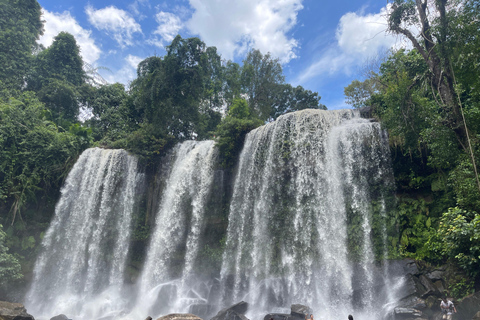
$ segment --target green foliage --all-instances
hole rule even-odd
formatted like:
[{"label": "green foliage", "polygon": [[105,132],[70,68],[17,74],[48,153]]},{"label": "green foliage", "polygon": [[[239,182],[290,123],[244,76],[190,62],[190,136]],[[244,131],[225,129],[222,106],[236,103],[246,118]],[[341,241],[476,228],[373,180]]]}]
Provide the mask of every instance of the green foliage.
[{"label": "green foliage", "polygon": [[42,103],[30,92],[26,92],[16,99],[12,97],[6,101],[0,101],[0,160],[0,202],[11,204],[12,222],[28,200],[35,200],[37,192],[42,190],[46,191],[53,186],[57,188],[80,152],[90,144],[88,133],[75,126],[71,128],[72,132],[62,131],[53,123],[47,120],[48,112]]},{"label": "green foliage", "polygon": [[104,144],[125,138],[131,132],[138,127],[134,124],[134,116],[132,116],[127,99],[128,96],[124,86],[119,83],[108,85],[104,85],[97,87],[91,87],[86,99],[88,106],[92,111],[93,117],[86,122],[91,127],[94,132],[94,136],[96,140],[103,140]]},{"label": "green foliage", "polygon": [[361,108],[367,106],[367,102],[371,97],[373,95],[379,91],[375,88],[379,85],[374,78],[368,78],[363,81],[354,80],[351,84],[344,88],[344,94],[346,99],[346,103],[351,105],[355,108]]},{"label": "green foliage", "polygon": [[209,130],[212,126],[208,124],[209,118],[218,119],[214,114],[221,105],[220,95],[222,86],[222,70],[220,57],[216,52],[216,48],[208,47],[197,38],[183,39],[178,35],[167,49],[167,55],[162,58],[156,57],[147,58],[138,65],[138,78],[133,81],[131,90],[134,98],[134,104],[139,116],[143,122],[152,124],[159,128],[160,133],[165,136],[170,135],[178,139],[189,139],[196,135],[205,136],[204,130]]},{"label": "green foliage", "polygon": [[37,46],[36,41],[43,33],[43,22],[41,19],[41,8],[39,4],[36,0],[0,0],[0,90],[6,88],[10,90],[15,89],[20,90],[23,86],[26,73],[31,66],[32,53]]},{"label": "green foliage", "polygon": [[[474,172],[471,158],[465,154],[462,155],[459,163],[455,169],[450,172],[449,179],[450,184],[452,185],[455,192],[457,202],[458,206],[467,210],[474,211],[478,210],[480,207],[480,194],[478,190],[478,187]],[[477,151],[476,157],[478,160],[480,155]]]},{"label": "green foliage", "polygon": [[468,279],[467,280],[464,276],[460,276],[453,279],[448,287],[448,291],[452,297],[456,299],[460,299],[464,297],[473,293],[474,293],[474,283]]},{"label": "green foliage", "polygon": [[230,109],[227,115],[217,128],[216,134],[218,138],[216,142],[216,147],[219,149],[221,158],[221,165],[226,168],[232,167],[243,146],[244,139],[247,133],[258,126],[262,125],[262,121],[252,115],[246,101],[242,99],[236,99]]},{"label": "green foliage", "polygon": [[0,223],[0,287],[10,283],[22,278],[23,276],[21,272],[21,267],[19,262],[13,254],[8,253],[8,248],[5,244],[6,234],[3,230],[3,227]]},{"label": "green foliage", "polygon": [[[430,237],[427,246],[432,254],[448,260],[463,269],[471,279],[479,280],[480,274],[480,215],[476,213],[467,211],[457,207],[449,209],[441,218],[437,232]],[[470,286],[463,286],[460,282],[458,290],[469,290]]]},{"label": "green foliage", "polygon": [[83,69],[83,61],[80,55],[80,50],[74,37],[70,34],[65,32],[60,32],[54,39],[52,45],[48,48],[38,53],[35,58],[27,78],[27,89],[37,92],[39,98],[52,112],[53,120],[64,119],[73,122],[77,120],[79,109],[79,103],[82,99],[79,89],[84,84],[87,79],[86,73]]}]

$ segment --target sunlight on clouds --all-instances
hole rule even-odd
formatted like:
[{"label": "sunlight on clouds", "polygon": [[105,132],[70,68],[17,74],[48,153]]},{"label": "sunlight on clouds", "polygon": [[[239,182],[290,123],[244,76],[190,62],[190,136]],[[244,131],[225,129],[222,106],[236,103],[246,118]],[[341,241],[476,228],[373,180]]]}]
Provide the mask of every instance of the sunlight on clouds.
[{"label": "sunlight on clouds", "polygon": [[319,57],[298,76],[295,82],[300,84],[304,84],[308,81],[323,74],[331,75],[340,72],[346,75],[351,75],[355,69],[364,64],[367,59],[372,58],[392,48],[397,48],[406,46],[396,37],[387,33],[387,6],[381,9],[379,13],[363,15],[358,13],[349,12],[341,17],[336,32],[336,44],[323,52]]},{"label": "sunlight on clouds", "polygon": [[216,46],[224,58],[231,59],[244,53],[250,48],[257,48],[263,53],[269,52],[274,56],[279,58],[282,63],[287,63],[292,59],[296,58],[295,50],[298,46],[298,41],[287,34],[296,25],[298,12],[303,8],[301,0],[272,1],[268,0],[234,0],[230,1],[204,0],[188,0],[194,11],[192,18],[186,23],[191,33],[198,34],[208,45]]},{"label": "sunlight on clouds", "polygon": [[45,21],[44,29],[45,27],[44,35],[40,38],[38,42],[46,47],[51,45],[55,36],[62,31],[68,32],[74,36],[78,45],[80,48],[80,53],[84,61],[90,64],[94,64],[100,57],[101,51],[92,38],[90,39],[91,31],[83,29],[68,11],[61,13],[53,13],[46,10],[42,9],[43,18]]},{"label": "sunlight on clouds", "polygon": [[396,44],[396,38],[386,33],[387,27],[387,8],[383,7],[379,14],[369,14],[364,16],[351,12],[347,13],[341,17],[337,30],[336,35],[339,47],[347,54],[357,54],[364,59],[374,55],[381,49],[390,48]]},{"label": "sunlight on clouds", "polygon": [[102,9],[96,10],[90,5],[85,8],[90,23],[99,30],[105,31],[115,39],[121,47],[124,47],[133,45],[133,33],[142,33],[141,27],[130,14],[123,10],[119,9],[114,6],[110,6]]},{"label": "sunlight on clouds", "polygon": [[162,11],[156,14],[155,19],[158,24],[158,28],[153,32],[161,37],[161,39],[154,42],[155,44],[162,47],[165,42],[170,43],[175,37],[183,27],[183,25],[179,17],[174,14]]}]

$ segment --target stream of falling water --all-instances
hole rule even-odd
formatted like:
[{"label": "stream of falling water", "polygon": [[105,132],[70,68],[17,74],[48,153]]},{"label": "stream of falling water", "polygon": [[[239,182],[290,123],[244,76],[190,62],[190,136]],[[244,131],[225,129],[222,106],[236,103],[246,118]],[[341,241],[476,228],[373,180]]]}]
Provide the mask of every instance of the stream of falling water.
[{"label": "stream of falling water", "polygon": [[137,171],[137,160],[122,150],[108,150],[94,148],[84,151],[69,174],[61,191],[61,197],[56,206],[55,215],[44,237],[42,244],[42,251],[35,265],[33,283],[26,300],[27,309],[38,318],[50,319],[52,315],[67,314],[76,318],[95,319],[105,315],[106,311],[113,312],[124,309],[125,301],[120,298],[124,289],[124,272],[130,238],[133,207],[135,202],[135,189],[144,177]]},{"label": "stream of falling water", "polygon": [[146,260],[141,277],[137,306],[134,313],[150,310],[150,314],[156,315],[187,310],[191,304],[207,301],[192,290],[195,282],[193,271],[199,248],[200,237],[203,227],[206,202],[213,183],[215,150],[213,141],[187,141],[178,145],[174,151],[175,159],[168,177],[161,201]]}]

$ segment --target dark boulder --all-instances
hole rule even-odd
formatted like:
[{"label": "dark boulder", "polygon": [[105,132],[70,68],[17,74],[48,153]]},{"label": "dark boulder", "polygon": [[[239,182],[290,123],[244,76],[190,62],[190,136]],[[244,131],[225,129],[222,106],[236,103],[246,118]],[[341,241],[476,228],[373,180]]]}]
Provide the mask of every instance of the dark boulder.
[{"label": "dark boulder", "polygon": [[431,295],[438,297],[442,297],[442,294],[435,285],[428,277],[424,275],[420,275],[418,279],[421,284],[425,290],[426,291],[422,294],[422,298],[425,298]]},{"label": "dark boulder", "polygon": [[238,303],[227,308],[223,309],[217,313],[217,315],[210,320],[248,320],[248,318],[246,318],[244,314],[247,312],[248,308],[248,303],[242,301]]},{"label": "dark boulder", "polygon": [[455,317],[457,319],[466,319],[464,320],[472,319],[479,311],[480,313],[480,292],[476,292],[476,293],[471,295],[464,298],[459,302],[455,304],[457,311],[457,313]]},{"label": "dark boulder", "polygon": [[305,319],[305,317],[313,312],[311,308],[307,306],[299,304],[292,304],[291,307],[291,316],[303,319]]},{"label": "dark boulder", "polygon": [[8,302],[0,301],[0,319],[5,320],[34,320],[33,316],[27,313],[25,308],[22,304],[18,303],[12,303]]},{"label": "dark boulder", "polygon": [[264,320],[272,320],[270,319],[277,320],[297,320],[300,318],[296,317],[295,317],[290,314],[271,313],[264,316]]},{"label": "dark boulder", "polygon": [[68,317],[66,315],[62,314],[61,314],[59,315],[58,315],[54,317],[53,317],[49,320],[68,320]]}]

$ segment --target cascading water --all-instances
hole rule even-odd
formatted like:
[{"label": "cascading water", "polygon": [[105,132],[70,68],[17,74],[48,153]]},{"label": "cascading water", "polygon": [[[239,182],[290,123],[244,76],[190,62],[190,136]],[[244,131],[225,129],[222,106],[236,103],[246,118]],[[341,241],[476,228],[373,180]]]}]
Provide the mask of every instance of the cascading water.
[{"label": "cascading water", "polygon": [[[248,133],[237,167],[228,212],[228,229],[222,222],[218,231],[207,233],[206,219],[225,220],[222,201],[214,202],[215,192],[228,194],[228,180],[215,183],[216,153],[213,141],[187,141],[177,145],[172,151],[171,165],[166,165],[156,218],[144,264],[136,286],[125,289],[124,278],[136,189],[143,177],[137,170],[137,160],[121,150],[88,149],[84,152],[68,176],[51,225],[44,239],[42,252],[37,260],[33,284],[27,298],[28,311],[41,319],[63,313],[75,319],[139,319],[176,312],[201,314],[206,320],[222,308],[243,300],[250,303],[248,318],[258,319],[271,312],[284,312],[295,302],[313,307],[317,320],[332,318],[346,318],[347,314],[354,313],[357,320],[382,320],[381,307],[394,300],[394,293],[378,290],[388,284],[388,273],[374,264],[387,256],[387,214],[393,186],[387,139],[379,124],[360,118],[354,110],[327,111],[317,110],[304,110],[282,116],[273,122]],[[218,244],[225,233],[226,240],[222,262],[213,268],[217,273],[205,272],[199,253],[213,243]],[[215,243],[207,237],[216,234]]]},{"label": "cascading water", "polygon": [[190,305],[201,302],[206,303],[204,299],[193,290],[195,283],[194,265],[198,254],[201,233],[203,229],[204,218],[206,203],[211,190],[214,176],[214,164],[215,150],[213,141],[187,141],[176,146],[174,151],[175,159],[165,186],[156,218],[156,225],[153,232],[150,245],[140,281],[140,289],[136,310],[143,315],[147,311],[154,316],[173,312],[188,311]]},{"label": "cascading water", "polygon": [[26,306],[30,312],[40,319],[45,315],[46,319],[61,313],[70,315],[76,319],[95,319],[117,310],[122,310],[125,302],[120,297],[123,290],[125,265],[130,239],[132,215],[135,199],[135,192],[144,175],[137,173],[137,159],[122,150],[107,150],[94,148],[84,151],[67,177],[60,199],[56,207],[54,217],[42,243],[42,252],[36,262],[32,286],[27,296]]},{"label": "cascading water", "polygon": [[380,319],[380,308],[386,301],[376,294],[375,286],[382,281],[375,273],[374,258],[384,258],[385,238],[381,233],[385,231],[385,200],[393,178],[388,159],[388,143],[380,125],[358,117],[353,110],[330,111],[307,110],[282,116],[274,122],[248,133],[241,155],[230,208],[226,247],[221,271],[223,304],[227,305],[243,300],[251,303],[249,315],[253,316],[274,311],[283,311],[294,303],[306,304],[318,312],[317,319],[342,318],[355,310],[358,319]]}]

